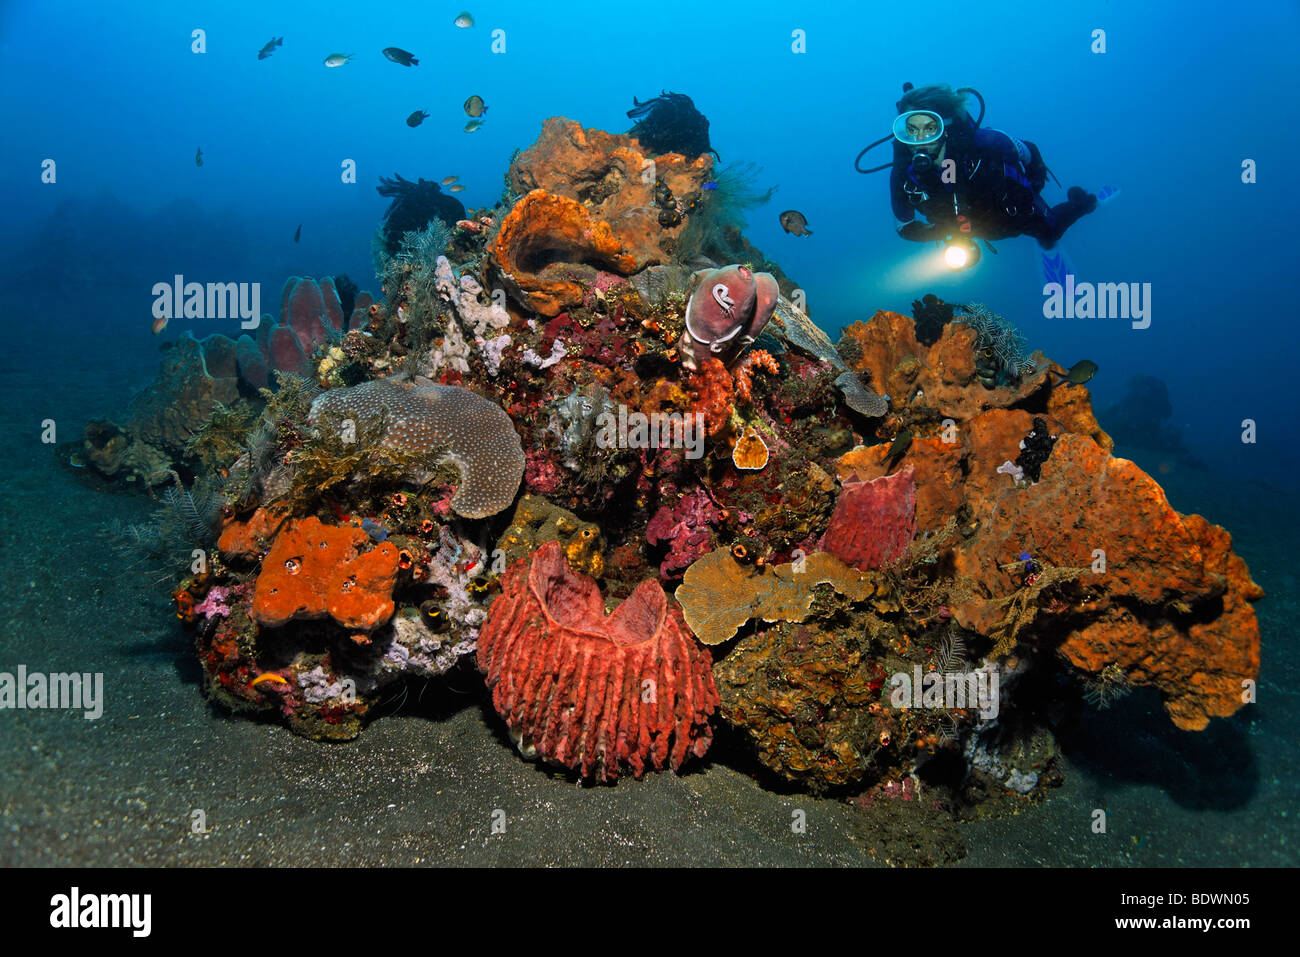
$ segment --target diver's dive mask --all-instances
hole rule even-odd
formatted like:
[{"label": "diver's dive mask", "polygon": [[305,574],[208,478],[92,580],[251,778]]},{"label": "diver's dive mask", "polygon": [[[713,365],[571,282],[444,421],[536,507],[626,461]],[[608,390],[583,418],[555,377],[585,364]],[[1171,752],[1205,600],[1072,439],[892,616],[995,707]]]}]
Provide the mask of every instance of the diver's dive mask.
[{"label": "diver's dive mask", "polygon": [[946,131],[944,120],[939,114],[928,110],[914,110],[900,114],[893,123],[892,132],[895,140],[913,152],[913,170],[921,174],[932,168],[933,160],[925,148],[932,146],[942,140]]},{"label": "diver's dive mask", "polygon": [[894,138],[903,145],[913,149],[931,145],[942,139],[945,133],[945,124],[943,118],[937,113],[927,110],[917,110],[901,113],[894,122],[892,129]]}]

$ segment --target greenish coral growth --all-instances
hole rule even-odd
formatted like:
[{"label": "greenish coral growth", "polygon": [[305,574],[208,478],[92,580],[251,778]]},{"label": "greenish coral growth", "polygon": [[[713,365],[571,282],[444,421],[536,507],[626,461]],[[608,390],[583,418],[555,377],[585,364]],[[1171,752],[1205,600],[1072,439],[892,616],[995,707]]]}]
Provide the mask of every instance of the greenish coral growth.
[{"label": "greenish coral growth", "polygon": [[232,407],[217,403],[209,418],[189,440],[185,449],[185,456],[197,459],[204,472],[215,473],[230,467],[245,450],[247,437],[258,418],[258,410],[251,402],[240,399]]},{"label": "greenish coral growth", "polygon": [[306,421],[310,411],[311,404],[321,390],[311,379],[296,374],[276,372],[277,387],[275,391],[264,389],[260,390],[267,403],[263,416],[272,421],[300,424]]},{"label": "greenish coral growth", "polygon": [[355,420],[329,410],[322,412],[312,431],[304,434],[301,444],[288,455],[293,475],[286,496],[294,512],[311,512],[327,501],[337,502],[350,499],[358,501],[370,500],[402,482],[406,476],[427,468],[427,456],[418,451],[394,448],[384,445],[385,426],[383,413]]}]

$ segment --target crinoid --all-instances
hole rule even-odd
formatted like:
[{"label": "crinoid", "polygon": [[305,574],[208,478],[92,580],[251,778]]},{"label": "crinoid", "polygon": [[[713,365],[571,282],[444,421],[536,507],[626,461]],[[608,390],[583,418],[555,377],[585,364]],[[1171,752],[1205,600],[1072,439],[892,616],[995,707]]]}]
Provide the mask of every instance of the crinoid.
[{"label": "crinoid", "polygon": [[1100,672],[1086,676],[1082,679],[1084,699],[1099,709],[1104,710],[1108,708],[1131,691],[1132,687],[1123,671],[1118,664],[1113,662],[1105,666]]},{"label": "crinoid", "polygon": [[735,162],[713,170],[714,188],[703,194],[687,221],[687,225],[678,240],[677,253],[679,259],[685,261],[699,254],[718,262],[732,262],[745,251],[737,246],[736,241],[748,224],[746,214],[770,201],[777,189],[775,185],[763,190],[758,184],[763,169],[750,162]]},{"label": "crinoid", "polygon": [[936,663],[937,670],[941,673],[945,673],[963,670],[966,666],[966,647],[962,632],[956,627],[950,625],[941,642]]},{"label": "crinoid", "polygon": [[1019,378],[1036,370],[1036,363],[1026,355],[1026,340],[1013,324],[981,303],[972,303],[958,308],[952,321],[969,325],[976,333],[977,338],[976,347],[979,352],[989,352],[1006,374],[1013,378]]},{"label": "crinoid", "polygon": [[648,151],[656,155],[676,151],[691,160],[706,153],[718,154],[712,149],[709,139],[709,121],[695,106],[691,98],[684,94],[664,91],[660,96],[641,102],[634,97],[634,108],[627,112],[628,117],[637,121],[630,131]]},{"label": "crinoid", "polygon": [[195,545],[204,546],[215,538],[220,524],[222,500],[205,483],[197,482],[190,488],[185,487],[176,473],[170,469],[165,471],[173,479],[173,485],[164,487],[160,500],[162,507],[159,514],[159,524],[165,536],[185,540]]},{"label": "crinoid", "polygon": [[444,252],[452,236],[450,228],[439,219],[433,219],[426,226],[404,233],[395,252],[377,257],[376,268],[381,277],[382,288],[386,289],[383,310],[386,314],[393,314],[399,305],[405,304],[412,309],[418,308],[415,300],[430,300],[433,313],[439,310],[440,302],[434,294],[436,261]]},{"label": "crinoid", "polygon": [[143,523],[125,523],[118,519],[111,520],[102,530],[113,540],[116,551],[135,560],[131,567],[142,567],[158,575],[158,582],[174,578],[190,567],[196,549],[208,549],[216,537],[222,513],[222,499],[206,480],[196,481],[192,488],[186,488],[173,470],[167,469],[163,474],[169,475],[174,484],[164,487],[159,495],[150,494],[159,504],[150,520]]},{"label": "crinoid", "polygon": [[451,228],[440,219],[433,219],[423,229],[409,233],[404,238],[395,258],[400,262],[415,265],[425,264],[431,273],[438,257],[443,254],[452,237]]},{"label": "crinoid", "polygon": [[398,173],[392,179],[380,177],[379,195],[393,198],[386,212],[383,228],[384,244],[388,256],[395,256],[401,248],[402,239],[407,233],[421,230],[437,218],[449,227],[465,217],[465,208],[457,199],[442,192],[440,184],[420,179],[416,182],[407,181]]}]

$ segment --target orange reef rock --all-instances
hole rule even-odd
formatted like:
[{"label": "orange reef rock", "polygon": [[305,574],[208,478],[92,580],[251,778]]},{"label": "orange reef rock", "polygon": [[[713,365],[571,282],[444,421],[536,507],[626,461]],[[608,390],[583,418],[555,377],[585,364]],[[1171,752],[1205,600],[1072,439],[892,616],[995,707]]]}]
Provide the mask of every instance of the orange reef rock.
[{"label": "orange reef rock", "polygon": [[[916,528],[933,531],[960,513],[960,537],[954,549],[955,573],[972,586],[970,596],[953,602],[951,612],[961,624],[983,634],[1015,637],[1030,620],[1035,634],[1058,643],[1059,654],[1091,675],[1116,665],[1127,684],[1159,688],[1172,721],[1181,729],[1200,730],[1212,716],[1228,716],[1242,705],[1243,680],[1256,678],[1259,664],[1259,629],[1250,603],[1263,596],[1242,560],[1231,552],[1229,533],[1199,517],[1176,513],[1158,484],[1132,462],[1110,455],[1110,440],[1095,422],[1086,387],[1048,380],[1044,368],[1018,384],[989,389],[968,383],[970,332],[950,325],[932,348],[918,346],[908,317],[883,312],[845,332],[857,347],[852,364],[893,397],[892,407],[920,386],[930,407],[959,424],[936,435],[915,437],[902,455],[892,462],[885,444],[854,449],[836,462],[840,479],[865,481],[910,468],[916,481]],[[1021,442],[1033,427],[1030,412],[1003,407],[1027,399],[1036,404],[1057,439],[1034,484],[997,470],[1021,454]],[[1036,566],[1054,569],[1061,584],[1034,593],[1036,577],[1012,565],[1027,552]]]},{"label": "orange reef rock", "polygon": [[218,550],[228,558],[256,559],[267,550],[267,546],[286,517],[285,511],[271,508],[258,508],[245,519],[229,518],[224,522],[218,542]]},{"label": "orange reef rock", "polygon": [[566,308],[581,304],[584,296],[583,286],[569,277],[569,264],[597,265],[625,275],[635,270],[637,264],[607,223],[594,218],[587,208],[576,200],[537,189],[520,199],[504,219],[489,252],[494,265],[518,286],[516,292],[531,309],[545,316],[555,316]]},{"label": "orange reef rock", "polygon": [[[537,141],[516,156],[506,176],[511,188],[522,194],[538,189],[582,203],[594,219],[605,223],[635,264],[619,272],[635,272],[651,264],[669,262],[671,257],[662,246],[680,235],[685,226],[665,227],[659,223],[654,194],[657,182],[663,182],[678,199],[697,191],[712,177],[712,159],[707,154],[690,162],[676,152],[651,157],[635,137],[591,129],[561,117],[548,118]],[[586,261],[580,257],[568,261],[578,263]]]},{"label": "orange reef rock", "polygon": [[257,578],[253,597],[252,618],[262,626],[277,627],[294,620],[331,618],[341,626],[350,630],[369,631],[389,621],[395,610],[392,594],[398,570],[398,548],[386,542],[369,551],[363,551],[370,538],[359,528],[327,526],[314,517],[289,522],[277,536]]},{"label": "orange reef rock", "polygon": [[[862,376],[873,391],[890,395],[890,409],[897,413],[917,406],[937,410],[942,416],[963,423],[986,409],[1010,407],[1042,389],[1050,388],[1049,364],[1043,361],[1035,373],[989,390],[977,381],[974,350],[976,332],[966,324],[948,323],[938,341],[928,347],[917,342],[912,318],[881,309],[867,322],[848,325],[841,336],[840,350],[852,370]],[[1112,444],[1092,419],[1091,425],[1099,442],[1109,450]]]}]

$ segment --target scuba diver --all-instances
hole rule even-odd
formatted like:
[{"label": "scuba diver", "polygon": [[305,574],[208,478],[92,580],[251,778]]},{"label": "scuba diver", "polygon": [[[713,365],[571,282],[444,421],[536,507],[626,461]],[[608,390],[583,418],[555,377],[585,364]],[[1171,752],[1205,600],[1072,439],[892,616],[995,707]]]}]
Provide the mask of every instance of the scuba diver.
[{"label": "scuba diver", "polygon": [[[860,153],[854,168],[863,173],[890,168],[891,203],[900,237],[917,242],[942,241],[964,244],[974,257],[950,263],[955,266],[968,265],[979,258],[973,239],[991,240],[1026,235],[1033,236],[1044,250],[1051,249],[1073,223],[1098,207],[1098,197],[1076,186],[1069,189],[1067,201],[1050,208],[1040,195],[1049,172],[1035,144],[997,130],[980,128],[984,113],[984,99],[972,88],[953,90],[944,83],[917,88],[907,83],[890,136],[874,142]],[[865,171],[858,165],[867,151],[893,138],[893,162]],[[972,120],[965,106],[969,93],[980,100],[980,116]],[[915,219],[918,211],[925,217],[925,222]]]}]

